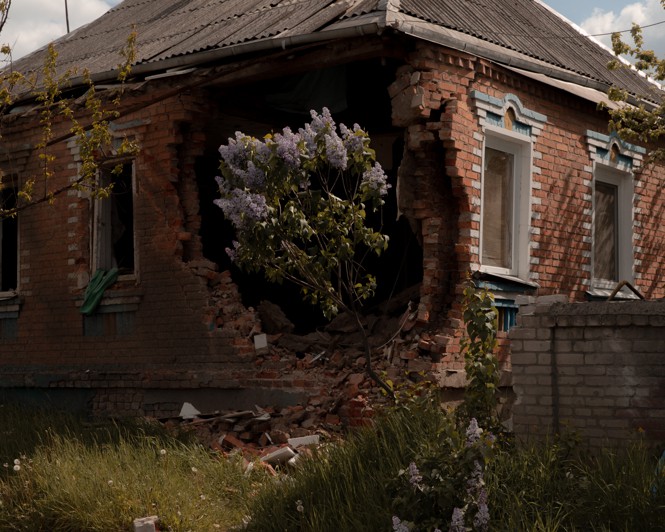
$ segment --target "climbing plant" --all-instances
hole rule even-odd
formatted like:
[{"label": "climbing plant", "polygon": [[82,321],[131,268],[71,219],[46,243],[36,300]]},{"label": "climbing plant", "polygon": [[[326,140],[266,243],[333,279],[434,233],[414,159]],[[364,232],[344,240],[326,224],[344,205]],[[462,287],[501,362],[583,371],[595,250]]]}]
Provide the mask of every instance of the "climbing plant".
[{"label": "climbing plant", "polygon": [[465,367],[467,379],[467,385],[464,402],[459,409],[459,415],[466,419],[475,418],[481,426],[491,429],[496,429],[498,424],[496,413],[496,394],[499,381],[498,361],[494,351],[497,343],[496,338],[498,326],[498,315],[494,302],[494,297],[488,290],[476,288],[474,284],[469,283],[464,290],[463,315],[466,331],[466,335],[462,342],[462,348],[465,358]]}]

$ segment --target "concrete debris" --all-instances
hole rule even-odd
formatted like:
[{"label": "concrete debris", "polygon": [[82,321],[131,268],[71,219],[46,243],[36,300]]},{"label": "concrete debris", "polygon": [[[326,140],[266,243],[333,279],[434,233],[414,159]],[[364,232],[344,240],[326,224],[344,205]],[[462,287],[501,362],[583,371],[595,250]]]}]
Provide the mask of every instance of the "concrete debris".
[{"label": "concrete debris", "polygon": [[147,517],[139,518],[134,519],[133,524],[133,528],[134,532],[158,532],[157,524],[159,520],[158,516],[151,516]]},{"label": "concrete debris", "polygon": [[267,335],[262,333],[261,334],[257,334],[253,336],[255,350],[258,352],[267,349],[268,345]]},{"label": "concrete debris", "polygon": [[318,445],[320,441],[320,435],[313,435],[305,436],[297,438],[289,438],[288,443],[292,448],[297,449],[300,447],[313,445],[314,446]]},{"label": "concrete debris", "polygon": [[179,416],[183,419],[193,419],[202,413],[196,409],[191,403],[185,402],[182,407]]},{"label": "concrete debris", "polygon": [[295,457],[296,455],[295,451],[291,447],[287,446],[273,451],[261,457],[261,461],[269,464],[274,467],[275,466],[279,466],[285,464]]}]

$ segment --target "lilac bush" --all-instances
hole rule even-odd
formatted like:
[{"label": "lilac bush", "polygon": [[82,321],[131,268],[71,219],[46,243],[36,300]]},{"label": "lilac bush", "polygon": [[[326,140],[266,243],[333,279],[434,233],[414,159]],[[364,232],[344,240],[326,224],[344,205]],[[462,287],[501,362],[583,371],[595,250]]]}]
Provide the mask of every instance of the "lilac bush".
[{"label": "lilac bush", "polygon": [[[421,449],[407,468],[399,472],[393,499],[393,513],[400,516],[399,526],[409,525],[409,530],[445,530],[449,532],[488,531],[490,524],[490,514],[484,476],[486,463],[491,455],[494,439],[491,434],[479,427],[476,419],[471,419],[466,427],[457,425],[452,418],[442,426],[436,442],[428,443]],[[396,527],[393,517],[394,530],[403,530]]]},{"label": "lilac bush", "polygon": [[260,140],[239,132],[220,147],[221,173],[217,180],[221,197],[215,201],[235,228],[237,240],[228,254],[238,266],[250,271],[262,269],[270,280],[290,280],[301,286],[305,298],[320,306],[326,316],[331,317],[341,309],[353,310],[375,292],[375,278],[366,272],[361,258],[369,253],[380,254],[387,246],[389,237],[366,225],[366,213],[380,208],[390,187],[385,173],[375,158],[368,135],[357,123],[350,128],[342,124],[338,127],[327,108],[320,113],[311,110],[311,120],[296,132],[287,127]]}]

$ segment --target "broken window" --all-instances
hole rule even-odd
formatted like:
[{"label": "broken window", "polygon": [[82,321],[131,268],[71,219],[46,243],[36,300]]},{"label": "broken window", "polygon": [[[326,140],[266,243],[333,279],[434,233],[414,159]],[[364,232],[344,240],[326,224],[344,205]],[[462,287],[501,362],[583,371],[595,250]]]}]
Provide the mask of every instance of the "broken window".
[{"label": "broken window", "polygon": [[505,132],[498,136],[487,130],[482,181],[482,194],[480,247],[481,263],[483,270],[492,272],[525,277],[528,273],[528,244],[530,173],[531,164],[530,151],[530,141],[524,136]]},{"label": "broken window", "polygon": [[594,212],[593,241],[593,271],[594,285],[599,286],[605,284],[609,286],[617,281],[624,280],[632,280],[632,194],[629,175],[598,164],[595,173],[594,192],[593,196]]},{"label": "broken window", "polygon": [[101,185],[105,187],[112,185],[109,197],[96,200],[95,205],[95,218],[93,240],[94,249],[93,264],[93,270],[118,268],[119,275],[134,275],[136,266],[134,232],[134,167],[132,162],[125,162],[115,166],[103,167],[100,171]]},{"label": "broken window", "polygon": [[[0,220],[0,292],[16,290],[18,286],[18,223],[17,216],[4,218]],[[10,182],[2,182],[0,185],[0,201],[4,209],[13,209],[16,205],[17,191],[15,186]]]}]

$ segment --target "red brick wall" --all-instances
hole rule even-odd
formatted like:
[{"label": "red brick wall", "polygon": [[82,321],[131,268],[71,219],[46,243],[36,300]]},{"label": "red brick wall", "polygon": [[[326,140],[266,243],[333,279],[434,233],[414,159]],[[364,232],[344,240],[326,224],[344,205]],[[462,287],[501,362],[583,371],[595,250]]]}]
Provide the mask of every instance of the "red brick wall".
[{"label": "red brick wall", "polygon": [[[403,194],[401,204],[405,214],[418,222],[422,233],[425,266],[420,313],[424,322],[431,320],[441,339],[431,349],[443,351],[445,367],[464,367],[459,352],[460,324],[460,294],[468,272],[478,270],[482,130],[471,93],[475,90],[500,100],[509,94],[517,96],[525,108],[545,115],[548,119],[533,145],[535,171],[533,175],[530,259],[530,279],[539,284],[538,295],[565,294],[572,300],[583,300],[591,281],[592,163],[586,137],[587,129],[606,134],[608,117],[593,104],[556,89],[535,83],[519,75],[475,57],[422,43],[417,46],[390,89],[393,100],[393,123],[407,127],[407,148],[414,159],[423,158],[431,145],[441,143],[444,149],[444,176],[434,160],[418,165],[417,169],[407,168],[401,174],[404,187],[416,185],[424,194]],[[664,234],[661,223],[664,205],[659,185],[663,172],[663,167],[652,167],[636,173],[636,249],[635,284],[647,297],[658,298],[665,294],[659,271],[663,265],[662,245]],[[502,340],[502,356],[507,363],[508,343]],[[450,287],[438,281],[446,274],[451,280]],[[442,323],[432,320],[432,315],[441,317],[440,311],[445,312]]]},{"label": "red brick wall", "polygon": [[[138,191],[135,204],[139,283],[121,282],[111,290],[139,301],[132,334],[86,337],[82,335],[83,320],[78,307],[90,274],[90,200],[76,191],[59,197],[54,206],[40,205],[20,215],[20,314],[17,338],[0,342],[0,387],[73,387],[94,390],[93,408],[164,414],[176,405],[148,404],[147,390],[239,389],[246,387],[293,390],[305,388],[313,393],[332,385],[324,379],[313,383],[294,375],[292,362],[260,358],[254,352],[250,334],[261,329],[254,310],[245,308],[228,272],[219,272],[201,255],[199,201],[193,164],[205,149],[206,121],[211,120],[213,103],[202,89],[177,92],[176,81],[153,81],[125,96],[126,108],[118,122],[121,131],[135,137],[141,149],[135,160]],[[585,137],[587,130],[606,132],[607,116],[590,103],[471,56],[420,42],[398,70],[389,91],[393,124],[405,130],[405,153],[400,170],[400,206],[422,244],[424,260],[417,343],[405,343],[427,361],[441,358],[435,369],[461,369],[461,294],[468,272],[477,269],[479,261],[480,170],[483,141],[476,103],[470,93],[475,90],[500,99],[512,93],[525,107],[548,117],[532,149],[536,152],[532,214],[531,278],[540,284],[539,295],[559,293],[581,301],[590,281],[590,227],[591,161]],[[663,200],[658,183],[664,171],[660,167],[643,171],[637,178],[638,288],[650,298],[664,297],[665,289],[659,274],[663,266]],[[20,146],[37,143],[33,117],[5,128],[2,142],[18,151]],[[56,178],[60,183],[76,175],[71,143],[54,144]],[[22,176],[41,174],[34,155],[24,167],[16,169]],[[508,343],[501,340],[503,366],[509,367]],[[61,124],[56,136],[65,133]]]}]

